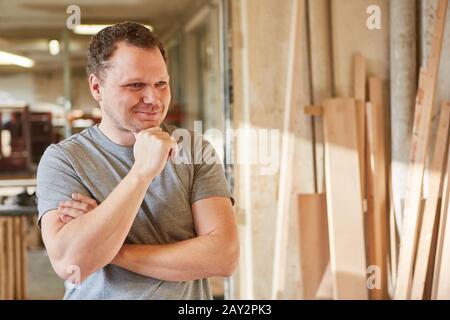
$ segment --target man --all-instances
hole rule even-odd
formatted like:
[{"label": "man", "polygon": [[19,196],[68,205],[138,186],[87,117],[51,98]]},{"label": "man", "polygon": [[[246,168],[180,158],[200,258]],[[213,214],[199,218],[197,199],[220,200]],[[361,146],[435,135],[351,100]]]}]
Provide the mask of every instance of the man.
[{"label": "man", "polygon": [[[189,152],[183,152],[184,163],[175,163],[173,159],[178,143],[170,135],[175,130],[163,123],[171,99],[164,47],[153,33],[143,26],[135,23],[125,22],[104,29],[92,38],[89,48],[87,68],[91,93],[102,109],[101,123],[48,148],[39,165],[37,177],[37,190],[39,217],[43,238],[52,265],[59,277],[79,284],[66,287],[65,299],[212,299],[207,278],[213,276],[230,276],[237,266],[239,253],[236,226],[230,193],[220,164],[193,163]],[[206,151],[211,146],[203,139],[193,138],[194,150]]]}]

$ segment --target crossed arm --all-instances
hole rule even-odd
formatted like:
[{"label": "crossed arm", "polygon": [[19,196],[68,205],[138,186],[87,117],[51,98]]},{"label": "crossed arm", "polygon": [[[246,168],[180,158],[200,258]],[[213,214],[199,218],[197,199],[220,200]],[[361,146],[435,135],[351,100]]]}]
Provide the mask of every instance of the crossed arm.
[{"label": "crossed arm", "polygon": [[165,245],[122,245],[130,229],[144,196],[146,188],[134,175],[130,174],[116,187],[107,199],[100,204],[87,210],[86,201],[78,199],[85,212],[69,222],[61,218],[61,212],[54,210],[45,214],[42,219],[42,229],[43,237],[52,265],[59,276],[66,280],[70,275],[67,271],[72,264],[80,267],[82,281],[97,270],[111,263],[142,275],[168,281],[185,281],[215,276],[229,276],[236,268],[239,257],[239,247],[233,209],[229,199],[222,197],[206,198],[193,203],[192,208],[197,237],[187,240]]},{"label": "crossed arm", "polygon": [[231,202],[228,198],[216,197],[197,201],[192,206],[195,226],[198,237],[166,245],[124,245],[112,262],[114,264],[129,270],[146,276],[169,281],[185,281],[215,276],[230,276],[236,268],[239,254],[239,249],[236,230]]}]

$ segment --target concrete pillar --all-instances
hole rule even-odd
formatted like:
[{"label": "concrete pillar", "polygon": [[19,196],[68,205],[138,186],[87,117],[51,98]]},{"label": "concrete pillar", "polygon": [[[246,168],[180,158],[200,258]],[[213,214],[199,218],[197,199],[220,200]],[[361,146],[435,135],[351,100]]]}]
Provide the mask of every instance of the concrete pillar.
[{"label": "concrete pillar", "polygon": [[[265,0],[263,6],[259,0],[232,1],[233,59],[233,125],[235,129],[245,128],[258,129],[283,129],[284,102],[287,74],[287,62],[289,47],[290,20],[285,17],[290,17],[292,1]],[[262,175],[261,170],[264,166],[260,164],[246,167],[238,163],[234,168],[235,176],[235,195],[237,199],[236,207],[241,221],[241,242],[244,246],[241,258],[242,267],[240,271],[246,279],[237,278],[239,285],[251,286],[251,289],[237,291],[237,298],[269,299],[271,295],[273,257],[279,171],[274,174]],[[302,111],[302,106],[310,104],[309,93],[308,72],[303,72],[297,76],[301,78],[301,89],[298,97],[296,127],[296,135],[292,189],[293,196],[290,222],[286,290],[283,298],[288,299],[298,298],[301,285],[298,252],[298,224],[296,219],[295,194],[299,192],[308,193],[313,192],[313,175],[311,133],[310,120]],[[256,145],[251,145],[243,151],[249,156],[257,154]],[[251,263],[251,275],[254,281],[248,281],[249,263]],[[307,61],[306,56],[301,70],[307,70]]]},{"label": "concrete pillar", "polygon": [[402,201],[405,197],[410,149],[412,126],[414,111],[415,99],[417,88],[417,64],[416,1],[406,0],[397,0],[395,1],[390,1],[390,8],[391,38],[390,42],[391,76],[391,115],[392,153],[392,179],[394,204],[397,217],[397,223],[401,224]]}]

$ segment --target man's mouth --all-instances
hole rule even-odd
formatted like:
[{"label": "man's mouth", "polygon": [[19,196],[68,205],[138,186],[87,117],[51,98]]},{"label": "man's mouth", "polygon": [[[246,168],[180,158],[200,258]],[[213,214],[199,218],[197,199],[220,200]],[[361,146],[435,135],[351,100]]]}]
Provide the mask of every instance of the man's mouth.
[{"label": "man's mouth", "polygon": [[135,110],[134,113],[139,119],[146,121],[150,121],[158,119],[161,113],[160,111],[152,112],[137,110]]}]

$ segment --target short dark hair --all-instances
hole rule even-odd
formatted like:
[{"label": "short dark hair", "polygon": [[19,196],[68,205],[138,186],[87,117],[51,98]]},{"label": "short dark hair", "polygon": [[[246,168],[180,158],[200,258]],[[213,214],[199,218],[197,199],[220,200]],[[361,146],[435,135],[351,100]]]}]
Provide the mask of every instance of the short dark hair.
[{"label": "short dark hair", "polygon": [[87,71],[88,76],[92,74],[96,75],[99,79],[103,78],[104,72],[109,66],[108,62],[117,48],[118,44],[121,42],[138,47],[138,48],[149,49],[158,48],[160,51],[165,61],[167,61],[166,54],[162,43],[154,33],[142,24],[126,21],[105,28],[92,37],[89,46],[88,54]]}]

